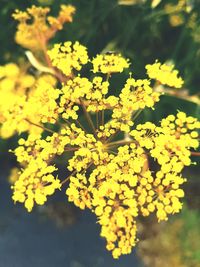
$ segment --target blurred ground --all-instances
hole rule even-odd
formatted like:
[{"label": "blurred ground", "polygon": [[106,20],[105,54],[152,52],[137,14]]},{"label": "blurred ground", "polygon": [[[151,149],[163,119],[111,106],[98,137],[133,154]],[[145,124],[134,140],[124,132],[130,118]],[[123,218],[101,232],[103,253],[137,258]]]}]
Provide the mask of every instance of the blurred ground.
[{"label": "blurred ground", "polygon": [[123,267],[138,266],[138,259],[135,254],[135,251],[130,255],[123,257],[116,261],[112,257],[105,247],[104,240],[100,238],[99,234],[100,230],[95,220],[95,216],[88,212],[81,212],[77,210],[74,215],[69,213],[71,217],[70,221],[66,218],[66,225],[61,225],[54,220],[50,220],[48,215],[44,208],[36,210],[29,214],[22,206],[15,206],[11,199],[11,192],[6,181],[5,175],[1,174],[0,185],[1,190],[0,201],[0,254],[0,267]]}]

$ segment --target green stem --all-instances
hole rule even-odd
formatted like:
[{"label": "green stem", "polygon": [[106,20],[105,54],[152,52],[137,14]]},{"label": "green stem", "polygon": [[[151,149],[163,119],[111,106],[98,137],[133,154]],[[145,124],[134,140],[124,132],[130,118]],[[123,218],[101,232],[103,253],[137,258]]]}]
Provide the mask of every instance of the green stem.
[{"label": "green stem", "polygon": [[136,142],[133,140],[128,141],[124,140],[119,140],[121,141],[112,142],[106,145],[108,146],[108,147],[120,145],[124,145],[134,143]]},{"label": "green stem", "polygon": [[116,135],[121,131],[119,130],[118,130],[108,138],[105,143],[109,143],[115,136],[116,138]]},{"label": "green stem", "polygon": [[132,120],[134,120],[132,121],[136,120],[136,119],[140,114],[143,110],[141,109],[137,111],[133,114]]},{"label": "green stem", "polygon": [[88,113],[85,105],[83,101],[84,100],[80,100],[80,102],[82,106],[84,113],[89,124],[96,138],[97,138],[96,130],[92,120],[89,113]]},{"label": "green stem", "polygon": [[87,133],[86,129],[85,129],[79,120],[77,119],[76,121],[77,123],[84,132]]},{"label": "green stem", "polygon": [[96,127],[98,131],[99,128],[99,112],[97,110],[96,115]]}]

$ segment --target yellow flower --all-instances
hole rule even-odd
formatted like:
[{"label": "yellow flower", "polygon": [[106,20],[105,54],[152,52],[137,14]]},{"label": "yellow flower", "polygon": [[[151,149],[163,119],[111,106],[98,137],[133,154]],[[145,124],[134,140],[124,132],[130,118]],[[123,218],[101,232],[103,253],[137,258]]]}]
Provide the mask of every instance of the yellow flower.
[{"label": "yellow flower", "polygon": [[53,88],[55,84],[55,78],[49,75],[40,75],[37,79],[23,70],[26,66],[20,67],[14,63],[10,63],[0,67],[0,73],[1,77],[0,84],[0,121],[2,124],[0,130],[0,136],[3,138],[8,138],[17,132],[20,133],[28,130],[31,133],[39,133],[43,130],[32,124],[30,125],[29,121],[39,125],[42,123],[49,122],[54,123],[57,118],[58,110],[56,100],[58,99],[60,91]]},{"label": "yellow flower", "polygon": [[72,74],[73,70],[81,71],[82,65],[83,65],[87,64],[88,60],[87,48],[82,45],[79,44],[79,42],[74,42],[76,43],[72,45],[72,43],[68,41],[63,44],[64,45],[58,44],[54,45],[52,49],[48,51],[48,54],[52,62],[53,66],[57,67],[60,70],[67,76],[73,75]]},{"label": "yellow flower", "polygon": [[37,7],[33,5],[31,8],[27,8],[26,12],[16,10],[12,17],[19,22],[15,38],[16,42],[22,46],[31,50],[42,50],[46,45],[48,40],[52,38],[55,35],[56,31],[61,30],[66,22],[72,22],[72,17],[75,11],[74,7],[70,5],[66,6],[67,5],[61,5],[61,9],[58,17],[47,16],[50,10],[48,7],[43,8],[41,7]]},{"label": "yellow flower", "polygon": [[[110,76],[115,72],[120,72],[129,66],[129,62],[120,55],[113,54],[99,55],[92,60],[94,73],[99,72],[107,75],[107,77],[95,75],[91,79],[80,75],[76,75],[89,60],[86,47],[78,43],[67,42],[62,45],[57,43],[48,53],[58,79],[62,76],[61,83],[56,83],[56,79],[49,75],[41,75],[33,81],[24,71],[20,90],[15,89],[22,74],[18,66],[12,64],[0,68],[0,94],[2,98],[0,102],[1,135],[7,137],[16,132],[28,131],[27,138],[20,138],[18,146],[14,152],[21,167],[12,186],[14,202],[21,202],[30,213],[35,205],[42,205],[46,202],[48,197],[68,183],[66,193],[68,200],[81,209],[89,209],[94,213],[101,228],[101,236],[106,239],[106,247],[116,259],[123,255],[131,253],[132,249],[137,243],[137,219],[139,215],[145,217],[154,212],[158,221],[167,220],[169,215],[179,212],[182,207],[181,199],[185,196],[181,185],[187,180],[180,175],[184,167],[191,165],[191,154],[190,149],[197,149],[199,145],[199,137],[200,121],[180,111],[175,115],[170,115],[160,121],[159,126],[149,122],[136,125],[135,119],[144,108],[154,108],[155,103],[159,101],[159,93],[154,91],[151,79],[136,79],[132,77],[127,79],[118,96],[113,95],[110,91]],[[174,87],[179,88],[182,84],[182,79],[177,77],[177,73],[173,67],[157,63],[146,66],[149,77]],[[62,181],[56,176],[57,168],[54,164],[59,155],[66,161],[66,176]],[[44,11],[40,9],[33,9],[29,15],[36,12],[39,16]],[[56,27],[60,25],[51,18],[48,22]],[[65,8],[62,8],[61,17],[70,15],[65,12]],[[26,21],[27,13],[19,15]]]},{"label": "yellow flower", "polygon": [[95,73],[100,72],[105,74],[109,74],[118,72],[122,72],[124,69],[129,67],[129,60],[128,60],[124,58],[119,54],[112,53],[110,54],[98,55],[92,60],[93,68],[93,72]]},{"label": "yellow flower", "polygon": [[169,87],[181,88],[183,84],[183,81],[181,77],[178,77],[178,71],[176,70],[174,70],[174,65],[172,65],[162,64],[157,61],[154,64],[150,65],[151,64],[146,65],[147,73],[149,77],[149,78],[154,79],[160,82],[161,84],[171,86]]}]

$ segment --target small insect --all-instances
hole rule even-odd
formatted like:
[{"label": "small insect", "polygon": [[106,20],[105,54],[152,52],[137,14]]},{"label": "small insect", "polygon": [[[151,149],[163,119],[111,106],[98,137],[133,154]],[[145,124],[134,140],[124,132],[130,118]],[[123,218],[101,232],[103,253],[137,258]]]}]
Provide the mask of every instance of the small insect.
[{"label": "small insect", "polygon": [[115,51],[107,51],[103,54],[108,55],[113,55],[111,54],[116,55],[119,54]]},{"label": "small insect", "polygon": [[31,65],[28,69],[28,73],[31,75],[37,75],[37,72],[39,71],[35,70],[37,69],[32,66]]}]

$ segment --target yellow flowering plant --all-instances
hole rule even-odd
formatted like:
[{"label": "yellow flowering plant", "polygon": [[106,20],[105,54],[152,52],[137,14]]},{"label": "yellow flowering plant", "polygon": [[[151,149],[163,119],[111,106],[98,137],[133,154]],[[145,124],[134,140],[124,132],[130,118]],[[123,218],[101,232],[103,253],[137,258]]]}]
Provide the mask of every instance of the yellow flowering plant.
[{"label": "yellow flowering plant", "polygon": [[[47,54],[47,46],[49,41],[56,33],[58,31],[62,29],[64,24],[68,22],[72,22],[75,9],[72,5],[61,5],[61,8],[58,17],[46,16],[51,11],[47,7],[45,8],[33,6],[24,11],[16,10],[13,16],[18,23],[15,39],[18,44],[31,50],[25,52],[30,63],[19,62],[21,64],[9,63],[0,67],[0,121],[1,125],[0,130],[0,136],[3,138],[10,138],[13,134],[28,131],[35,134],[42,131],[33,125],[30,127],[29,119],[33,123],[39,124],[41,118],[31,109],[33,108],[43,110],[48,108],[43,106],[46,97],[50,98],[56,93],[51,91],[51,85],[56,85],[57,78],[62,79],[62,74],[58,71],[54,70]],[[29,71],[30,67],[34,67],[36,71],[34,74]],[[40,89],[37,85],[41,84]]]},{"label": "yellow flowering plant", "polygon": [[[155,212],[158,221],[167,220],[170,214],[178,213],[182,207],[181,199],[185,196],[181,186],[186,180],[181,173],[184,167],[192,164],[190,157],[192,153],[190,149],[195,150],[200,146],[198,142],[200,123],[197,119],[180,111],[175,115],[170,115],[161,120],[160,124],[156,125],[151,122],[136,125],[135,120],[145,108],[154,108],[155,103],[159,101],[160,93],[154,90],[155,83],[174,88],[181,88],[184,82],[174,67],[156,62],[146,66],[147,79],[135,79],[132,75],[128,77],[118,96],[112,94],[110,84],[117,74],[123,72],[132,64],[120,54],[112,53],[101,54],[91,59],[88,54],[87,48],[78,42],[73,43],[68,41],[63,44],[55,44],[46,54],[49,74],[41,74],[37,77],[23,75],[15,64],[7,65],[1,68],[0,92],[10,100],[0,104],[1,120],[1,136],[5,138],[15,133],[27,132],[27,138],[19,138],[18,147],[13,151],[22,167],[18,172],[14,171],[14,182],[12,186],[14,202],[21,202],[30,213],[35,205],[43,205],[47,201],[47,197],[54,194],[55,190],[65,190],[69,201],[73,203],[81,209],[89,209],[96,214],[97,220],[101,227],[100,235],[106,239],[106,248],[111,251],[114,258],[118,258],[123,254],[130,254],[137,241],[137,222],[138,216],[148,216]],[[66,162],[66,175],[64,179],[58,177],[58,169],[55,164],[55,157],[67,154],[69,158]],[[16,80],[21,80],[22,75],[23,86],[19,88],[19,94],[14,98],[9,97],[16,91]],[[11,73],[14,77],[7,93],[2,88]],[[90,74],[86,75],[81,74],[84,68],[91,70]],[[28,17],[19,11],[15,18]],[[13,70],[7,73],[6,68]]]},{"label": "yellow flowering plant", "polygon": [[75,9],[72,5],[61,5],[61,8],[58,17],[48,16],[49,11],[51,10],[47,7],[44,8],[40,7],[32,6],[31,8],[27,8],[27,12],[16,10],[12,17],[19,22],[17,28],[15,39],[18,44],[26,48],[33,50],[41,50],[46,51],[46,46],[48,41],[54,36],[57,31],[63,29],[63,25],[67,22],[72,22],[73,16]]}]

